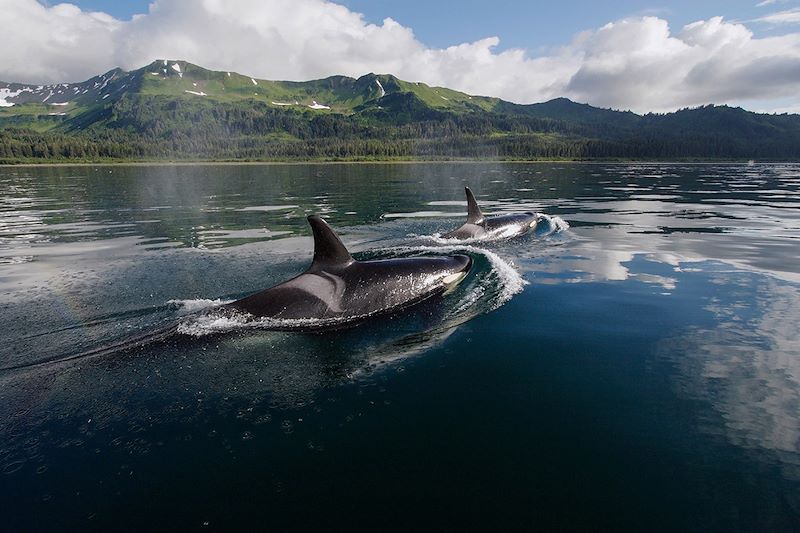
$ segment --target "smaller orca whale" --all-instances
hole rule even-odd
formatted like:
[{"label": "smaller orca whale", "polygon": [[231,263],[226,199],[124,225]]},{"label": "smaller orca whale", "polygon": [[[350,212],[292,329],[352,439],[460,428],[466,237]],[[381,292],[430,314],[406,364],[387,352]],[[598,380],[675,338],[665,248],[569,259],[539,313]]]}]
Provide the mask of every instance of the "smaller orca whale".
[{"label": "smaller orca whale", "polygon": [[466,223],[455,230],[445,234],[441,237],[451,239],[496,238],[507,238],[522,235],[535,228],[538,222],[538,216],[530,212],[489,217],[484,216],[472,192],[469,187],[465,187],[468,207],[468,215]]},{"label": "smaller orca whale", "polygon": [[287,281],[224,306],[229,309],[242,311],[261,318],[302,321],[300,329],[320,329],[347,325],[357,320],[398,311],[450,290],[463,280],[471,269],[472,259],[465,255],[402,258],[362,261],[355,260],[329,225],[319,215],[308,216],[314,239],[314,254],[311,266],[303,273]]}]

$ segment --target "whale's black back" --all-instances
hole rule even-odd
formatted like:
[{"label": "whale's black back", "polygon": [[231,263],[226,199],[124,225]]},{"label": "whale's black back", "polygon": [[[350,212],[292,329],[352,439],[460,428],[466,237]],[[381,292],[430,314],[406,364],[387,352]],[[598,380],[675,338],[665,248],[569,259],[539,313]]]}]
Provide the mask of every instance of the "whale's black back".
[{"label": "whale's black back", "polygon": [[309,219],[314,237],[314,256],[311,266],[302,274],[285,282],[232,303],[228,306],[257,316],[282,319],[353,319],[394,311],[414,304],[444,291],[448,283],[459,278],[458,274],[467,272],[471,268],[472,259],[463,255],[390,259],[369,261],[355,261],[334,231],[319,217],[312,215]]}]

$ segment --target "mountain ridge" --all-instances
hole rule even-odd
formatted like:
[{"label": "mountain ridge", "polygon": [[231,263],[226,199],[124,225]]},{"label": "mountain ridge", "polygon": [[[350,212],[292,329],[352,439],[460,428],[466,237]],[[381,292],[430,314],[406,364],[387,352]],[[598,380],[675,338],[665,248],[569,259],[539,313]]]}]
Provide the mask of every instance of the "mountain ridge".
[{"label": "mountain ridge", "polygon": [[[644,117],[650,115],[668,115],[688,109],[696,109],[710,106],[722,108],[745,109],[741,107],[710,103],[663,113],[637,113],[633,111],[599,107],[573,101],[565,97],[558,97],[543,102],[523,104],[503,100],[497,97],[472,95],[451,89],[414,82],[403,81],[391,74],[367,73],[357,78],[341,75],[336,75],[304,81],[286,81],[257,78],[230,71],[213,71],[184,60],[158,59],[143,67],[129,71],[117,67],[81,82],[46,84],[34,84],[0,81],[0,91],[8,90],[11,94],[0,92],[0,107],[7,107],[3,104],[48,103],[59,106],[73,99],[86,101],[86,93],[98,103],[97,92],[111,94],[125,89],[127,85],[124,81],[132,82],[130,87],[134,88],[135,80],[130,78],[146,73],[168,79],[177,77],[182,80],[187,73],[192,87],[183,84],[185,94],[218,98],[228,96],[221,93],[204,93],[204,83],[214,82],[223,76],[239,80],[249,80],[253,85],[253,96],[269,97],[279,95],[292,95],[292,87],[298,93],[310,95],[313,88],[322,88],[321,100],[328,95],[325,88],[332,89],[337,85],[358,85],[366,92],[373,92],[381,97],[392,92],[403,92],[426,93],[427,98],[421,98],[434,108],[453,109],[444,102],[452,101],[451,96],[456,95],[455,101],[473,100],[476,106],[486,111],[498,111],[497,106],[517,111],[569,105],[590,109],[594,114],[613,113],[629,114]],[[297,102],[276,102],[272,105],[305,105],[311,109],[316,99]],[[751,113],[769,116],[796,115],[791,113],[763,113],[746,110]],[[239,97],[249,97],[246,91],[239,89]],[[206,74],[205,79],[198,78],[197,72]],[[330,106],[319,102],[319,109]],[[116,79],[117,84],[107,85]],[[49,95],[41,98],[45,91]],[[443,102],[436,101],[436,97],[440,98]],[[422,91],[414,91],[416,86]]]},{"label": "mountain ridge", "polygon": [[393,75],[369,73],[357,78],[339,75],[305,82],[260,79],[233,72],[210,70],[186,61],[159,59],[131,72],[116,68],[79,83],[40,85],[0,82],[0,160],[67,158],[256,158],[431,158],[444,157],[533,158],[672,157],[705,158],[800,158],[800,115],[755,113],[736,107],[709,105],[661,114],[602,109],[561,97],[542,103],[520,104],[399,79]]},{"label": "mountain ridge", "polygon": [[339,75],[307,81],[280,81],[257,78],[233,72],[210,70],[183,60],[166,60],[160,59],[138,69],[125,71],[118,67],[82,82],[39,85],[0,81],[0,106],[7,107],[28,104],[40,104],[61,105],[70,103],[99,104],[103,98],[112,97],[123,91],[139,90],[147,94],[169,94],[175,96],[197,96],[226,100],[237,98],[266,101],[275,106],[304,106],[310,109],[352,112],[353,108],[369,100],[375,100],[394,92],[413,92],[432,107],[450,109],[458,108],[453,104],[475,99],[478,106],[484,109],[500,99],[472,96],[445,88],[429,86],[420,82],[405,82],[390,74],[369,73],[357,78]]}]

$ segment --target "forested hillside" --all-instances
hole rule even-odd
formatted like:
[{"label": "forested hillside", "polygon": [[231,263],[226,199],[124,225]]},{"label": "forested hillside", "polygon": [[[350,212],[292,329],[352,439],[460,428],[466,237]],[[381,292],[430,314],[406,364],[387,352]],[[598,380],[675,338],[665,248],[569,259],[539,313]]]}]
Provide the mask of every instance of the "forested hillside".
[{"label": "forested hillside", "polygon": [[210,71],[188,63],[159,61],[130,73],[117,69],[82,83],[46,86],[0,83],[0,161],[131,160],[186,160],[411,159],[490,158],[494,159],[687,158],[797,159],[800,155],[800,115],[766,115],[724,106],[709,106],[672,113],[643,115],[596,108],[561,98],[540,104],[522,105],[404,81],[388,75],[367,75],[357,79],[339,76],[308,82],[281,82],[258,80],[233,73]]}]

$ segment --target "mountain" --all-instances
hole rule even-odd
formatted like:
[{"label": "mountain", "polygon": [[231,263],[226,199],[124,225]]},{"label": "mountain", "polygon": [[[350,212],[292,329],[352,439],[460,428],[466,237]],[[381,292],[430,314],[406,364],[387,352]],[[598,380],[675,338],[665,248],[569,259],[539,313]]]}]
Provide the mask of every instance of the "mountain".
[{"label": "mountain", "polygon": [[544,103],[524,105],[401,80],[391,75],[368,74],[356,79],[339,75],[306,82],[262,80],[232,72],[214,71],[180,60],[158,60],[142,68],[127,72],[118,68],[80,83],[33,85],[0,82],[0,161],[80,159],[97,160],[112,158],[160,159],[449,158],[469,157],[510,159],[618,157],[625,158],[755,158],[796,159],[800,154],[800,115],[761,115],[725,106],[707,106],[665,114],[639,114],[597,108],[559,98]]},{"label": "mountain", "polygon": [[3,118],[24,115],[75,117],[90,108],[106,106],[132,94],[155,95],[188,98],[203,98],[223,102],[262,102],[277,108],[305,109],[350,114],[358,110],[362,112],[381,108],[375,104],[382,98],[400,93],[411,93],[431,109],[461,112],[492,109],[500,100],[492,98],[470,96],[450,89],[431,87],[421,83],[404,82],[390,75],[368,74],[357,79],[339,76],[305,82],[274,81],[254,78],[231,72],[212,71],[184,61],[158,60],[149,65],[128,73],[118,68],[80,83],[64,83],[53,85],[30,85],[0,82],[0,107],[5,107]]}]

